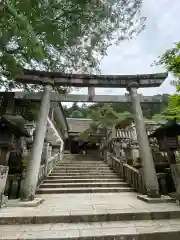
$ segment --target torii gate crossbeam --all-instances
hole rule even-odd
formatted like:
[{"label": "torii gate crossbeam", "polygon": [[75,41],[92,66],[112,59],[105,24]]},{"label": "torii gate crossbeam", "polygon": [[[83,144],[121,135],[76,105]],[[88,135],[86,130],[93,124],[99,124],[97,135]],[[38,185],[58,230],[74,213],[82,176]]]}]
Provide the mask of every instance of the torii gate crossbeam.
[{"label": "torii gate crossbeam", "polygon": [[[96,95],[92,96],[79,94],[69,94],[65,95],[63,94],[59,94],[56,92],[52,92],[51,95],[51,102],[94,102],[111,103],[115,102],[120,103],[131,103],[131,97],[129,94],[121,95]],[[39,93],[29,92],[15,92],[14,95],[15,99],[27,99],[36,101],[40,101],[42,99],[43,91],[42,93],[38,92]],[[140,94],[139,93],[140,102],[148,104],[149,103],[161,103],[163,100],[161,95],[157,96],[144,96]]]},{"label": "torii gate crossbeam", "polygon": [[29,84],[37,84],[44,85],[49,81],[56,86],[63,86],[86,87],[91,87],[114,88],[127,88],[128,85],[132,82],[136,82],[140,88],[151,87],[159,87],[167,77],[169,75],[166,73],[147,74],[127,75],[100,75],[78,74],[68,74],[56,72],[49,72],[33,70],[24,70],[22,75],[16,77],[15,80],[22,83]]},{"label": "torii gate crossbeam", "polygon": [[142,160],[144,180],[147,191],[149,197],[159,197],[159,188],[158,181],[150,148],[143,117],[140,101],[137,90],[138,88],[151,87],[159,87],[167,77],[168,73],[127,75],[98,75],[76,74],[70,74],[30,70],[24,70],[22,75],[16,77],[15,81],[25,84],[39,84],[44,86],[44,89],[41,102],[40,112],[37,124],[36,135],[32,150],[31,158],[28,164],[24,187],[24,193],[23,200],[31,200],[34,198],[37,184],[38,172],[40,165],[42,150],[45,134],[44,124],[46,123],[48,115],[53,87],[68,86],[83,87],[122,88],[127,88],[130,94],[138,138],[140,156]]}]

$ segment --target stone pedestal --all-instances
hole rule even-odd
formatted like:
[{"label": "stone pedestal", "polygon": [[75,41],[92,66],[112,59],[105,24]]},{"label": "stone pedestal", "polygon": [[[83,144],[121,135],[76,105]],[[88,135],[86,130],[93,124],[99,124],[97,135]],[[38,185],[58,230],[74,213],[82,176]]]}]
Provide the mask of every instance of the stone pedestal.
[{"label": "stone pedestal", "polygon": [[180,164],[172,164],[171,167],[172,175],[176,190],[176,198],[179,202],[180,200]]},{"label": "stone pedestal", "polygon": [[173,202],[173,199],[171,197],[162,195],[162,196],[155,198],[157,197],[150,197],[147,195],[138,195],[137,197],[138,199],[148,203],[162,203]]},{"label": "stone pedestal", "polygon": [[4,166],[0,165],[0,208],[6,204],[7,203],[7,199],[4,195],[4,192],[7,178],[8,174],[9,168],[8,166]]},{"label": "stone pedestal", "polygon": [[11,200],[10,199],[6,205],[8,207],[24,207],[22,208],[26,207],[30,207],[30,208],[39,206],[42,202],[43,204],[44,199],[42,198],[35,198],[31,201],[20,201],[20,199]]}]

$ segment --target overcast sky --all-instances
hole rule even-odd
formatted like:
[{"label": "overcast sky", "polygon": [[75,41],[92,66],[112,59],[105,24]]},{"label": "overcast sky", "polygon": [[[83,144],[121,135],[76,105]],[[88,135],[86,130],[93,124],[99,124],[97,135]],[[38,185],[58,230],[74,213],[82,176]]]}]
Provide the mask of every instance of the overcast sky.
[{"label": "overcast sky", "polygon": [[[147,17],[146,26],[145,30],[137,37],[129,41],[124,41],[118,46],[113,46],[108,49],[108,55],[102,60],[101,64],[102,74],[128,74],[145,73],[149,73],[159,71],[164,71],[163,69],[155,67],[151,67],[152,62],[167,49],[173,46],[173,43],[180,40],[180,23],[179,19],[180,11],[180,0],[144,0],[142,15]],[[160,88],[141,89],[138,91],[146,95],[154,95],[158,93],[172,93],[176,90],[170,85],[171,76],[169,76]],[[96,89],[96,93],[101,94],[124,94],[126,90],[122,89]],[[82,90],[81,93],[87,92],[86,90]]]}]

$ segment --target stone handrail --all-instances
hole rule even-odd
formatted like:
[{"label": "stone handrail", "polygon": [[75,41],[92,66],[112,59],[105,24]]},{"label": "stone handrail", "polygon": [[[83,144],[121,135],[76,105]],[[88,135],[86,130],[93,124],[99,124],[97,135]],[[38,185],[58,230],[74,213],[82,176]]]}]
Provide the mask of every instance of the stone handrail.
[{"label": "stone handrail", "polygon": [[146,189],[143,180],[141,172],[141,169],[139,170],[127,164],[113,156],[110,156],[111,160],[111,165],[113,170],[120,175],[120,177],[128,182],[137,192],[142,194],[146,194]]},{"label": "stone handrail", "polygon": [[[62,153],[58,153],[51,157],[47,163],[40,166],[39,174],[38,177],[38,181],[37,185],[38,187],[41,183],[53,169],[56,165],[60,159],[60,157]],[[26,173],[25,172],[22,174],[20,174],[8,176],[6,183],[6,189],[5,191],[8,196],[11,196],[12,190],[10,186],[9,188],[10,184],[14,184],[10,182],[12,181],[21,181],[19,182],[23,181],[24,177]],[[20,187],[19,189],[18,187],[15,191],[16,199],[18,195],[19,196]],[[1,179],[0,193],[1,195],[3,185],[2,176]],[[0,167],[0,171],[2,169],[1,165]]]},{"label": "stone handrail", "polygon": [[48,164],[45,164],[41,165],[39,172],[38,179],[38,185],[45,179],[47,175],[51,172],[58,162],[60,158],[60,153],[55,154],[53,157],[51,157],[47,163]]},{"label": "stone handrail", "polygon": [[40,166],[40,168],[38,178],[38,185],[44,180],[46,173],[46,165],[44,164]]},{"label": "stone handrail", "polygon": [[57,163],[59,159],[60,155],[60,153],[55,154],[53,157],[51,157],[47,164],[46,174],[48,175],[53,169],[54,167]]}]

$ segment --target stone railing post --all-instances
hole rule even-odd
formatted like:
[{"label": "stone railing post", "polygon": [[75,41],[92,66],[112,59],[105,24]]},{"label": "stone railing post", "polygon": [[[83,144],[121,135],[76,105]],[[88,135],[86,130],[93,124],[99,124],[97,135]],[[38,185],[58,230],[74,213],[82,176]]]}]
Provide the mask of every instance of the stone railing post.
[{"label": "stone railing post", "polygon": [[45,172],[45,176],[47,176],[47,169],[49,157],[49,143],[45,142],[43,148],[44,159],[44,163],[46,167]]},{"label": "stone railing post", "polygon": [[52,152],[53,152],[53,156],[58,155],[56,154],[60,154],[58,156],[57,163],[60,161],[61,157],[61,144],[54,146]]},{"label": "stone railing post", "polygon": [[53,146],[49,145],[48,152],[48,158],[49,160],[52,156],[52,147]]},{"label": "stone railing post", "polygon": [[143,115],[137,90],[139,85],[135,82],[130,84],[127,89],[129,91],[131,98],[132,102],[132,106],[135,123],[137,134],[137,140],[138,138],[140,156],[142,160],[143,170],[143,176],[148,196],[151,197],[159,197],[159,188],[157,176],[155,169],[154,163],[151,150],[149,143],[145,125]]},{"label": "stone railing post", "polygon": [[21,190],[21,200],[24,201],[30,201],[34,200],[35,196],[35,193],[37,185],[39,172],[40,168],[42,151],[46,132],[47,124],[47,120],[49,112],[50,106],[50,99],[53,86],[49,83],[48,82],[44,87],[44,89],[39,112],[38,119],[36,123],[36,132],[31,151],[30,156],[27,167],[26,175],[24,181],[24,183]]}]

